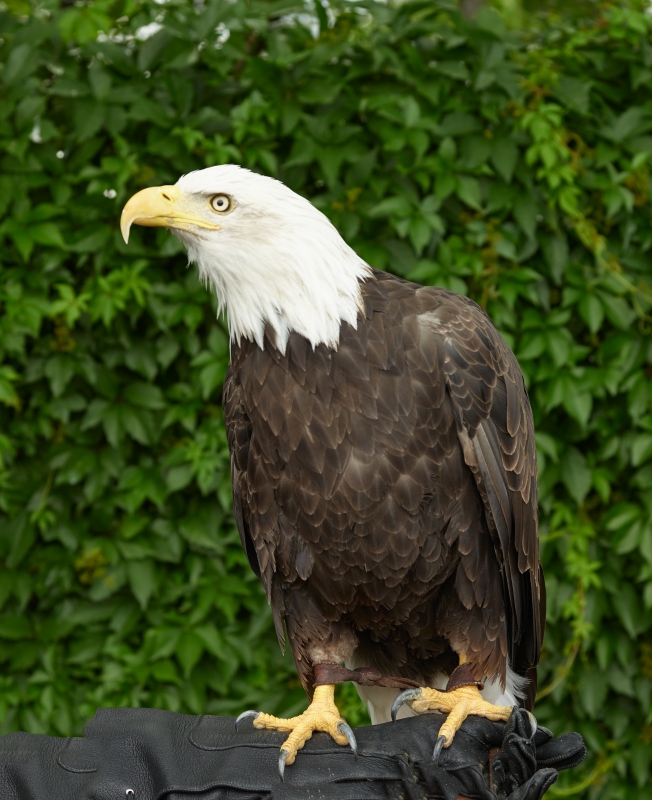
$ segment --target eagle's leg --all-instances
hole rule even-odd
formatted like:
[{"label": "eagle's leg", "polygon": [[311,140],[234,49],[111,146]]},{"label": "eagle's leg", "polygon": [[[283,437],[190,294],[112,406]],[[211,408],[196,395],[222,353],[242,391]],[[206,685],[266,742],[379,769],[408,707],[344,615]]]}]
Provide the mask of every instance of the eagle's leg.
[{"label": "eagle's leg", "polygon": [[245,712],[236,720],[236,727],[240,720],[248,716],[253,717],[253,726],[259,729],[267,729],[290,732],[280,751],[279,769],[282,780],[285,766],[293,763],[298,752],[315,731],[328,732],[338,745],[350,745],[357,759],[357,745],[351,728],[341,717],[334,701],[335,684],[315,686],[313,698],[307,710],[300,715],[289,719],[279,718],[265,713]]},{"label": "eagle's leg", "polygon": [[408,703],[414,712],[418,714],[436,711],[448,714],[447,718],[441,726],[433,757],[437,761],[442,748],[447,748],[451,745],[455,735],[466,718],[473,714],[494,721],[507,721],[512,713],[512,707],[494,705],[484,700],[479,692],[483,685],[474,679],[470,670],[464,667],[466,657],[460,656],[460,665],[452,674],[445,692],[425,687],[405,690],[397,697],[392,707],[392,719],[395,720],[398,711],[403,704]]}]

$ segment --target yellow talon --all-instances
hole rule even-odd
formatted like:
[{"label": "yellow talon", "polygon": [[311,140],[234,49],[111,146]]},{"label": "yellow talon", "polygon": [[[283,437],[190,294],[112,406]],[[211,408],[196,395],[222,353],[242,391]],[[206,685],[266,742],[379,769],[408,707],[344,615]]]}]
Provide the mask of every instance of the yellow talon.
[{"label": "yellow talon", "polygon": [[466,718],[471,714],[483,717],[493,721],[506,721],[511,716],[512,708],[490,704],[483,699],[477,686],[468,684],[449,692],[442,692],[427,688],[421,688],[418,698],[408,701],[415,712],[420,714],[432,711],[438,711],[449,715],[440,728],[439,735],[446,738],[444,747],[450,747],[456,733]]},{"label": "yellow talon", "polygon": [[337,744],[342,745],[350,744],[357,758],[357,748],[352,730],[341,717],[334,701],[335,685],[323,685],[315,687],[313,699],[307,710],[300,715],[289,719],[280,718],[264,713],[257,714],[253,722],[254,727],[261,729],[269,729],[290,732],[282,747],[279,767],[282,778],[285,765],[293,764],[297,753],[311,737],[314,731],[322,731],[330,734]]}]

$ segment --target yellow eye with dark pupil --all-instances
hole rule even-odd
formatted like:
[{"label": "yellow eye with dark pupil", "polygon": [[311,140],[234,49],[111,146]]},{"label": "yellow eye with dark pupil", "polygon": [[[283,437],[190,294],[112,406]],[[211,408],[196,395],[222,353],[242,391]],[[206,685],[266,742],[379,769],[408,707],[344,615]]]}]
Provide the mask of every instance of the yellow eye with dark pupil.
[{"label": "yellow eye with dark pupil", "polygon": [[213,210],[219,213],[225,213],[231,210],[232,206],[232,200],[227,194],[217,194],[211,198],[210,203]]}]

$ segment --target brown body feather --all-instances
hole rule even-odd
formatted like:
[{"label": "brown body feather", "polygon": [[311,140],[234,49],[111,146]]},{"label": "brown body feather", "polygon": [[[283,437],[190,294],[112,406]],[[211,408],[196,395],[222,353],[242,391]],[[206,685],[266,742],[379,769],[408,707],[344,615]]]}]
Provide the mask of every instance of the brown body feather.
[{"label": "brown body feather", "polygon": [[320,344],[314,351],[306,339],[293,332],[284,355],[276,348],[273,331],[266,334],[264,350],[244,339],[234,347],[224,389],[224,407],[231,455],[235,516],[252,569],[260,576],[272,606],[281,643],[285,625],[302,682],[310,693],[313,661],[349,657],[357,647],[356,662],[427,684],[439,673],[449,673],[458,663],[452,648],[465,651],[477,676],[499,676],[504,684],[507,665],[531,679],[526,704],[532,706],[545,617],[545,599],[538,547],[536,458],[531,410],[518,363],[485,313],[473,301],[448,291],[412,284],[378,271],[361,285],[364,307],[356,329],[343,322],[337,351]]}]

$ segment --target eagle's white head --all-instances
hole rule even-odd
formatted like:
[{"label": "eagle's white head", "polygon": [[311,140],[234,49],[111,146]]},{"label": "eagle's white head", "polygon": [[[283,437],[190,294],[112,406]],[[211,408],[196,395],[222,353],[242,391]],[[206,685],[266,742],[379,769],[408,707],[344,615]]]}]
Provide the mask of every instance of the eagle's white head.
[{"label": "eagle's white head", "polygon": [[314,347],[321,343],[337,348],[341,322],[346,321],[355,327],[361,307],[360,282],[371,275],[371,269],[344,241],[329,220],[308,201],[278,181],[233,165],[222,165],[200,170],[181,177],[175,185],[149,188],[134,195],[124,208],[121,219],[121,229],[126,242],[132,224],[169,227],[185,244],[191,261],[197,263],[202,280],[216,289],[220,310],[226,307],[232,341],[245,337],[263,347],[265,325],[269,323],[276,333],[277,345],[284,351],[290,332],[295,331],[306,337]]}]

